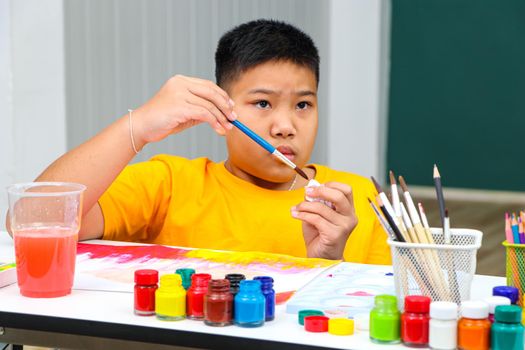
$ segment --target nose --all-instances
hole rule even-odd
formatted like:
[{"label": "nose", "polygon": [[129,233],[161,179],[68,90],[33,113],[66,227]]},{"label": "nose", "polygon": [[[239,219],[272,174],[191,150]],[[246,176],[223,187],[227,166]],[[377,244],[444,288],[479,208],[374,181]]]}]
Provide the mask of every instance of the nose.
[{"label": "nose", "polygon": [[272,136],[276,138],[293,138],[296,133],[296,129],[293,120],[293,114],[289,113],[280,113],[276,115],[272,123],[271,129],[270,131]]}]

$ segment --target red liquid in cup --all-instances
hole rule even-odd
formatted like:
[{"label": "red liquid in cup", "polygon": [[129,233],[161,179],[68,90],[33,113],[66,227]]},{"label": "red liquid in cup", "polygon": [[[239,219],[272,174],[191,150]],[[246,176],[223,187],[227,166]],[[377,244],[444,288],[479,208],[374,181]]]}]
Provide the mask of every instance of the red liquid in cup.
[{"label": "red liquid in cup", "polygon": [[21,294],[28,297],[60,297],[70,293],[74,277],[78,234],[66,228],[54,227],[44,227],[19,230],[14,233],[18,283]]}]

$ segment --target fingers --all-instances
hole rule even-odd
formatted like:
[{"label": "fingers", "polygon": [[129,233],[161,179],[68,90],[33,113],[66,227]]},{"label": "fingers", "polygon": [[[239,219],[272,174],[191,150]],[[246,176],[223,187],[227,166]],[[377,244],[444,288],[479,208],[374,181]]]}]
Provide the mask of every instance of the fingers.
[{"label": "fingers", "polygon": [[351,215],[355,212],[354,207],[353,196],[351,187],[345,184],[336,182],[330,182],[318,187],[306,187],[306,194],[310,197],[315,198],[319,198],[330,202],[334,204],[336,211],[344,215]]},{"label": "fingers", "polygon": [[[302,211],[296,211],[292,209],[292,216],[316,228],[317,231],[322,232],[332,232],[334,233],[338,231],[335,229],[337,225],[335,225],[329,221],[325,220],[325,218],[318,214],[314,212]],[[318,203],[321,205],[323,204]]]},{"label": "fingers", "polygon": [[[309,218],[313,217],[309,214],[315,214],[317,220],[321,220],[332,223],[338,226],[345,226],[347,219],[344,215],[340,214],[326,205],[322,203],[318,202],[309,202],[305,201],[292,208],[292,216],[299,219],[303,220],[301,216],[308,216]],[[312,222],[308,222],[312,224]]]},{"label": "fingers", "polygon": [[196,83],[192,83],[188,85],[188,90],[193,94],[201,98],[211,102],[230,120],[235,120],[236,118],[232,115],[233,110],[233,106],[232,102],[226,93],[221,89],[215,85]]},{"label": "fingers", "polygon": [[209,112],[210,118],[209,123],[213,126],[217,124],[222,129],[230,130],[233,126],[219,109],[212,103],[208,101],[195,96],[191,96],[185,101],[189,104],[195,106],[203,107]]},{"label": "fingers", "polygon": [[207,109],[199,105],[188,103],[188,104],[185,110],[185,118],[189,121],[183,125],[180,126],[177,131],[193,126],[197,124],[197,122],[205,122],[211,125],[211,126],[219,135],[224,136],[226,131],[220,122],[218,122],[214,114]]}]

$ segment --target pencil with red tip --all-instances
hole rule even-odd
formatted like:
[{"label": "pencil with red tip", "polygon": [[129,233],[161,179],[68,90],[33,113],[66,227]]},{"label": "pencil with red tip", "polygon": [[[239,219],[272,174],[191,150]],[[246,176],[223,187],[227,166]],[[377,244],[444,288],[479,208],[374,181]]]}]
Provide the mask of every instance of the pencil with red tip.
[{"label": "pencil with red tip", "polygon": [[511,244],[514,243],[513,235],[511,227],[511,220],[509,215],[510,214],[506,212],[505,215],[505,230],[506,238],[507,242]]}]

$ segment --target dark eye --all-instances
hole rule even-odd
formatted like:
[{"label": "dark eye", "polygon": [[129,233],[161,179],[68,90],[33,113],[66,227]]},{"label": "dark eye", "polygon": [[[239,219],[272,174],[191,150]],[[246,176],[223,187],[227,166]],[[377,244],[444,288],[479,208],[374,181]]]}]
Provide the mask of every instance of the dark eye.
[{"label": "dark eye", "polygon": [[302,101],[297,104],[297,108],[301,110],[306,109],[310,106],[310,103],[306,102],[307,101]]},{"label": "dark eye", "polygon": [[265,100],[261,100],[261,101],[256,102],[256,106],[259,108],[266,109],[270,107],[270,106],[269,102]]}]

